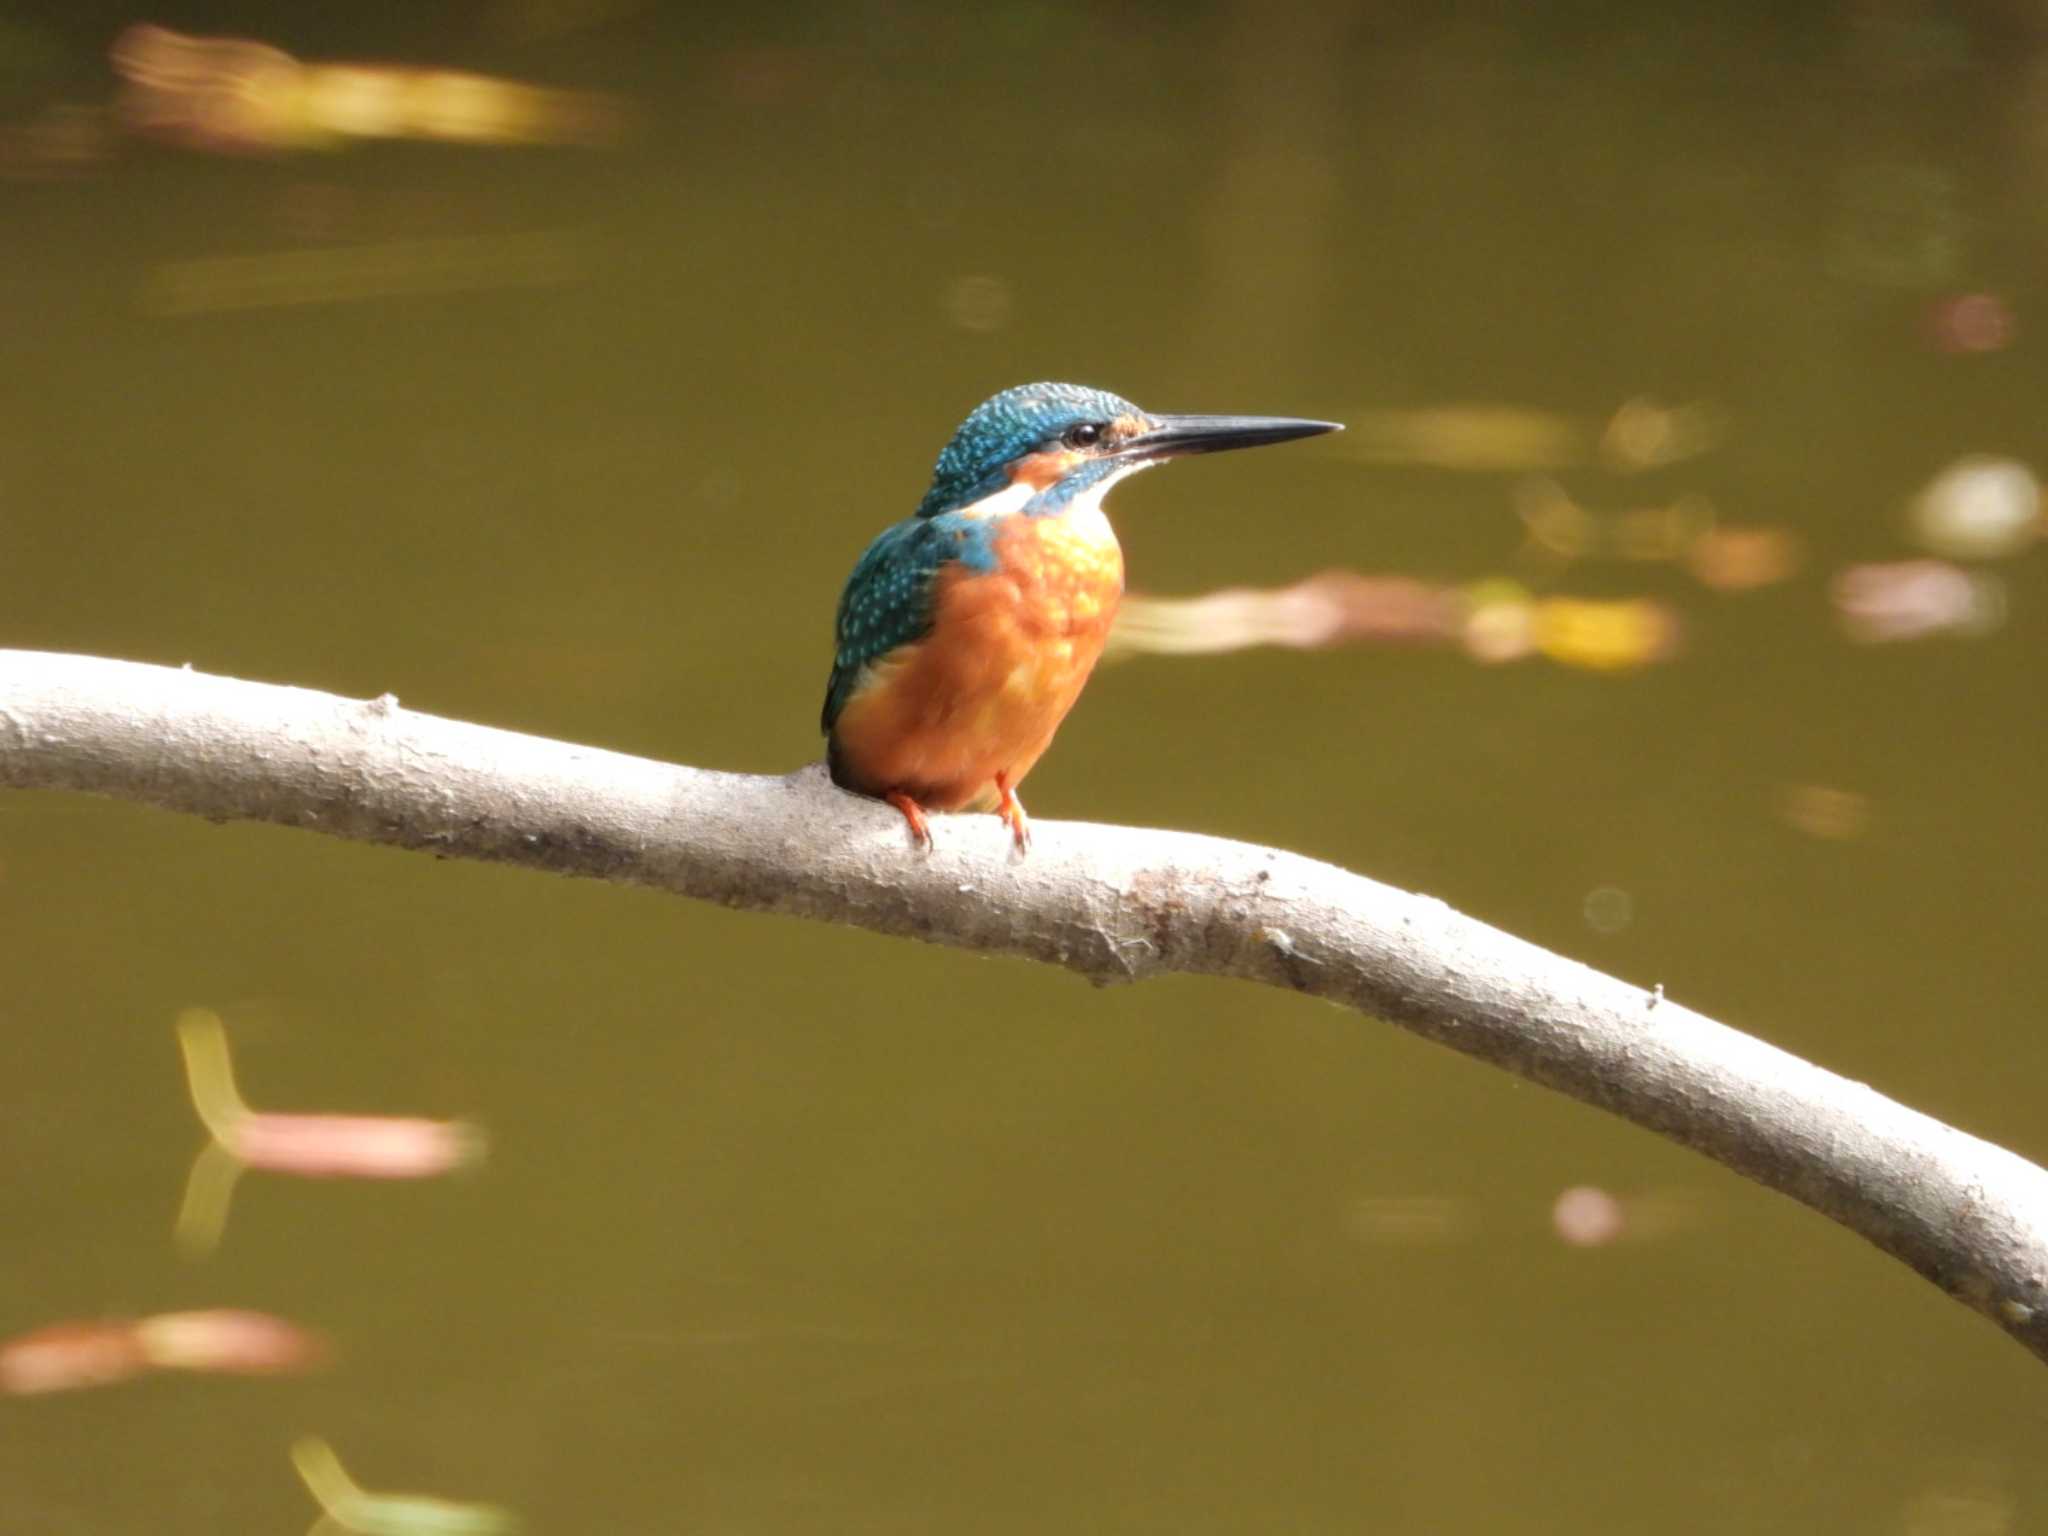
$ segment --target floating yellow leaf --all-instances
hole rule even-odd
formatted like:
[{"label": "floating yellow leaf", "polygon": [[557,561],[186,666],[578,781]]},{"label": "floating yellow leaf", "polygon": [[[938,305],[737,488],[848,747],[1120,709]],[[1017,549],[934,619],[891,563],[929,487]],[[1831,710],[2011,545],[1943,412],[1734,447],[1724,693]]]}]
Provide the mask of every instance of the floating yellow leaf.
[{"label": "floating yellow leaf", "polygon": [[120,103],[123,118],[138,133],[199,149],[235,153],[334,148],[356,139],[418,139],[467,144],[604,144],[618,137],[623,114],[610,98],[542,88],[478,74],[383,64],[309,64],[256,39],[190,36],[144,22],[128,28],[115,39],[110,60],[126,85]]},{"label": "floating yellow leaf", "polygon": [[1651,599],[1601,600],[1545,598],[1532,604],[1532,636],[1535,649],[1555,662],[1594,671],[1628,670],[1669,658],[1676,651],[1680,628],[1675,613]]}]

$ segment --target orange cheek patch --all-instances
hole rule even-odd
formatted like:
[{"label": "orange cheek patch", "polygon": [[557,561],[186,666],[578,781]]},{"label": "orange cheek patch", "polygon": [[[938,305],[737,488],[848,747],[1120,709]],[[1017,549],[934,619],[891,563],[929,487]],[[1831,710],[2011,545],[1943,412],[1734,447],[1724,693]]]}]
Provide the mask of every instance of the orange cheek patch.
[{"label": "orange cheek patch", "polygon": [[1055,449],[1026,456],[1017,463],[1011,482],[1028,484],[1037,490],[1043,490],[1057,483],[1083,456],[1069,450]]}]

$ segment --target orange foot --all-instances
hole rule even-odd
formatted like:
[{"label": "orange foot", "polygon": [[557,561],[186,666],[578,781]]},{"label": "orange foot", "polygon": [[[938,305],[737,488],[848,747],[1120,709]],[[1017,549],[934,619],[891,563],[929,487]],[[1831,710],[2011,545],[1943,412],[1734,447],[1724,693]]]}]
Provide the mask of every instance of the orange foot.
[{"label": "orange foot", "polygon": [[907,822],[912,835],[922,851],[929,853],[934,845],[927,815],[923,808],[908,794],[898,791],[886,793],[885,799],[901,813]]},{"label": "orange foot", "polygon": [[1011,829],[1018,853],[1028,853],[1031,840],[1028,820],[1023,806],[1016,796],[1008,772],[998,772],[994,778],[1000,797],[997,813]]}]

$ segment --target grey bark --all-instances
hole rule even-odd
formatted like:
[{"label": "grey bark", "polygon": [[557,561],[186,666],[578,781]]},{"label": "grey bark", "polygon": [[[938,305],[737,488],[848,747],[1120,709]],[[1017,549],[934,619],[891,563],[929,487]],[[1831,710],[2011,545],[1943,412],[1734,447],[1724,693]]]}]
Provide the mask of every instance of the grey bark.
[{"label": "grey bark", "polygon": [[0,786],[104,794],[218,820],[257,820],[415,850],[641,885],[734,907],[851,924],[875,931],[1060,965],[1100,984],[1178,972],[1233,977],[1318,997],[1384,1020],[1615,1114],[1711,1157],[1851,1228],[2048,1360],[2048,1171],[1666,999],[1530,945],[1424,898],[1291,853],[1181,832],[1037,821],[1030,856],[1018,858],[995,817],[943,818],[932,854],[915,854],[895,811],[837,790],[817,764],[780,778],[698,770],[412,713],[389,697],[364,701],[153,666],[78,656],[0,650]]}]

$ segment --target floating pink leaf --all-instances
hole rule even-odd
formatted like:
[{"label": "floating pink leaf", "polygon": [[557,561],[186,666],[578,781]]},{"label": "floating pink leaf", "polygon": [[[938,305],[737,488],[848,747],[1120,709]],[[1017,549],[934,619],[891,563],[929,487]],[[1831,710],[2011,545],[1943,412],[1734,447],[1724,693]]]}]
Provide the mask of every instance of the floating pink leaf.
[{"label": "floating pink leaf", "polygon": [[1576,1186],[1562,1191],[1552,1206],[1552,1223],[1557,1236],[1570,1247],[1606,1247],[1623,1236],[1627,1228],[1627,1215],[1622,1201],[1606,1191],[1592,1186]]},{"label": "floating pink leaf", "polygon": [[236,1089],[223,1025],[216,1013],[195,1007],[180,1014],[177,1031],[194,1106],[212,1139],[194,1161],[175,1230],[187,1253],[207,1253],[217,1244],[237,1180],[247,1167],[318,1178],[417,1179],[438,1176],[479,1160],[486,1147],[481,1131],[466,1122],[397,1117],[259,1112],[248,1108]]},{"label": "floating pink leaf", "polygon": [[54,1324],[0,1344],[0,1392],[25,1395],[98,1386],[131,1378],[153,1368],[221,1374],[268,1375],[300,1372],[323,1364],[329,1351],[322,1337],[281,1318],[248,1309],[218,1309],[164,1314],[138,1319],[105,1319]]},{"label": "floating pink leaf", "polygon": [[313,1178],[416,1179],[442,1175],[475,1161],[483,1148],[479,1132],[462,1122],[412,1118],[252,1112],[239,1121],[225,1148],[249,1167]]},{"label": "floating pink leaf", "polygon": [[1687,546],[1684,557],[1687,567],[1701,584],[1719,591],[1745,591],[1785,581],[1797,572],[1805,556],[1799,537],[1787,528],[1769,525],[1745,527],[1723,525],[1706,530]]},{"label": "floating pink leaf", "polygon": [[1119,650],[1172,654],[1220,653],[1264,645],[1309,649],[1357,641],[1400,642],[1441,642],[1457,635],[1465,610],[1460,593],[1409,578],[1332,570],[1318,573],[1277,591],[1235,588],[1183,600],[1132,596],[1123,605],[1111,643]]},{"label": "floating pink leaf", "polygon": [[1924,313],[1925,334],[1936,349],[1954,355],[1983,354],[2010,347],[2018,330],[2015,312],[2002,296],[1987,292],[1970,292],[1945,296],[1931,303]]},{"label": "floating pink leaf", "polygon": [[128,1319],[56,1323],[0,1344],[0,1391],[19,1396],[103,1385],[133,1377],[149,1365]]},{"label": "floating pink leaf", "polygon": [[1898,642],[1943,633],[1982,633],[1998,626],[2004,615],[2003,588],[1988,574],[1968,571],[1944,561],[1926,559],[1850,566],[1837,574],[1830,586],[1830,596],[1843,629],[1850,639],[1866,643]]}]

